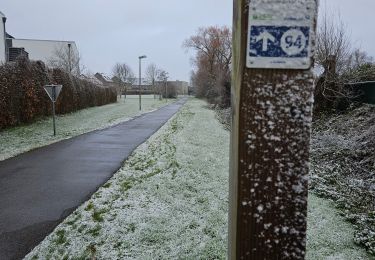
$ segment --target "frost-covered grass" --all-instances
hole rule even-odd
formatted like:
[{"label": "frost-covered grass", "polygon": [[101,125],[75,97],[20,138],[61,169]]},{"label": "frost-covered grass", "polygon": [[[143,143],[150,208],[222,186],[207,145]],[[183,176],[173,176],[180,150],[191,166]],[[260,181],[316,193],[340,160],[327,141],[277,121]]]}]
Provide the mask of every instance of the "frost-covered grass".
[{"label": "frost-covered grass", "polygon": [[306,259],[311,260],[319,259],[342,260],[357,260],[374,259],[362,248],[355,245],[353,239],[355,230],[352,225],[339,215],[339,211],[335,209],[335,205],[331,202],[318,197],[312,193],[309,194],[308,209],[308,221],[307,244],[307,252]]},{"label": "frost-covered grass", "polygon": [[152,96],[143,96],[142,101],[142,112],[139,111],[138,100],[138,96],[128,96],[126,100],[123,98],[116,103],[103,106],[84,109],[70,114],[58,115],[56,121],[57,135],[53,137],[52,121],[52,117],[42,119],[34,123],[7,129],[0,131],[0,160],[6,159],[35,148],[85,133],[93,130],[107,127],[130,119],[135,116],[158,108],[175,100],[164,100],[160,101]]},{"label": "frost-covered grass", "polygon": [[124,165],[124,167],[89,200],[64,221],[50,236],[29,255],[27,259],[34,257],[41,259],[59,259],[67,256],[71,259],[89,257],[92,253],[99,259],[175,259],[179,258],[192,259],[202,258],[206,259],[225,258],[226,252],[228,176],[228,157],[229,135],[215,119],[212,111],[202,108],[202,101],[190,101],[181,111],[144,144],[140,146]]},{"label": "frost-covered grass", "polygon": [[356,243],[365,247],[372,253],[375,259],[375,124],[375,105],[363,105],[354,110],[340,115],[332,115],[327,118],[322,118],[314,122],[311,151],[311,189],[320,196],[329,198],[335,202],[334,204],[339,208],[342,215],[356,227],[354,236]]},{"label": "frost-covered grass", "polygon": [[[173,118],[145,143],[138,147],[121,169],[86,202],[82,205],[50,234],[47,238],[28,255],[26,259],[110,259],[225,259],[227,248],[228,173],[229,153],[229,134],[215,118],[215,112],[207,108],[204,102],[199,100],[190,100]],[[366,259],[365,253],[351,242],[353,230],[337,214],[330,204],[314,196],[310,196],[308,243],[308,259]]]},{"label": "frost-covered grass", "polygon": [[[341,114],[326,115],[316,120],[313,125],[311,145],[311,151],[310,190],[321,197],[327,198],[334,201],[334,206],[340,209],[339,214],[344,216],[357,229],[354,233],[354,241],[364,247],[375,256],[375,124],[375,105],[364,104],[351,111]],[[231,119],[230,114],[230,109],[221,109],[214,106],[210,106],[216,111],[218,118],[226,128],[230,128]]]}]

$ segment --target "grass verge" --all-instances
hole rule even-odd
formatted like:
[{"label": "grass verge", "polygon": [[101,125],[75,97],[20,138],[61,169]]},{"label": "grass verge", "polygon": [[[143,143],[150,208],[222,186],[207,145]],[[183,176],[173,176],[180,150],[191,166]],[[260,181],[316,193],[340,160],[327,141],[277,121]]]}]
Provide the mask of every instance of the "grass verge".
[{"label": "grass verge", "polygon": [[[116,174],[85,203],[70,216],[50,235],[25,258],[30,259],[35,256],[41,259],[60,259],[62,255],[72,259],[83,259],[93,257],[100,259],[226,259],[227,241],[229,134],[215,118],[215,112],[209,109],[202,100],[190,100],[174,117],[146,142],[137,149]],[[353,229],[332,209],[332,205],[313,195],[309,197],[308,248],[307,259],[368,259],[365,251],[352,242]],[[94,212],[100,212],[100,218],[94,216]]]}]

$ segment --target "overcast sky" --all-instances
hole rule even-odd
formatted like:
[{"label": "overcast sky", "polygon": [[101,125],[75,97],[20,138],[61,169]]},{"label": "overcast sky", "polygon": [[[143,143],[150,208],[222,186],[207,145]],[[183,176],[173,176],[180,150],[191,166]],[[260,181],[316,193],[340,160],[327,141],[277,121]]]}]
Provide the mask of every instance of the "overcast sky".
[{"label": "overcast sky", "polygon": [[[199,26],[222,25],[232,26],[232,0],[87,0],[66,0],[62,1],[40,0],[1,0],[0,10],[7,16],[7,32],[18,38],[50,39],[57,40],[71,40],[75,41],[81,53],[85,66],[92,72],[103,72],[109,74],[115,62],[124,62],[130,65],[135,73],[138,74],[138,56],[144,54],[148,56],[143,65],[153,62],[170,73],[170,78],[188,81],[191,69],[190,57],[193,53],[186,53],[181,47],[183,40],[194,34]],[[375,20],[374,16],[375,0],[322,0],[320,5],[322,14],[326,8],[332,12],[340,12],[342,19],[347,25],[353,42],[371,55],[375,57]]]}]

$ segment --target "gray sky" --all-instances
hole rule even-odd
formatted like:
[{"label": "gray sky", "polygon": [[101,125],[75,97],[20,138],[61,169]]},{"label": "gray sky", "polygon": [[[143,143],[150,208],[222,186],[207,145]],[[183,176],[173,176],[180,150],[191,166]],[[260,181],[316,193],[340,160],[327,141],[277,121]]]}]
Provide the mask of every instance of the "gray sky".
[{"label": "gray sky", "polygon": [[348,31],[354,47],[358,47],[367,52],[372,56],[375,57],[375,18],[374,14],[375,6],[375,0],[321,0],[320,7],[320,14],[323,14],[327,9],[327,14],[331,14],[334,13],[340,16],[343,21],[347,27]]},{"label": "gray sky", "polygon": [[[58,40],[75,40],[83,58],[83,62],[91,72],[101,72],[110,73],[115,62],[125,62],[131,66],[134,72],[138,74],[138,56],[144,54],[148,56],[143,65],[153,62],[170,73],[170,78],[188,81],[191,69],[190,57],[193,53],[186,53],[181,47],[183,40],[194,34],[199,26],[224,25],[231,26],[232,18],[232,0],[83,0],[66,0],[62,1],[40,0],[1,0],[0,10],[7,16],[7,31],[17,38],[51,39]],[[375,0],[321,0],[321,12],[326,8],[334,12],[340,11],[342,19],[348,26],[353,42],[373,56],[375,56],[375,35],[373,26],[375,21],[373,13],[375,6]]]}]

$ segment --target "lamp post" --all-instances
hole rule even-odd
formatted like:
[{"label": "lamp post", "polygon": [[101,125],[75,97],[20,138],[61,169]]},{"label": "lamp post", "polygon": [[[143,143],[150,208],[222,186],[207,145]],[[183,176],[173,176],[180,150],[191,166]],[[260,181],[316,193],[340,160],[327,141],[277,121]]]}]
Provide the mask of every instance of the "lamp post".
[{"label": "lamp post", "polygon": [[71,55],[71,43],[68,43],[68,62],[69,72],[71,75],[72,70]]},{"label": "lamp post", "polygon": [[141,55],[143,56],[139,56],[139,110],[141,110],[141,60],[145,58],[147,58],[147,56],[145,55]]},{"label": "lamp post", "polygon": [[4,56],[5,54],[4,58],[4,62],[8,62],[9,60],[9,50],[7,44],[6,25],[5,27],[7,19],[6,17],[2,17],[3,26],[4,36],[3,34],[4,40],[4,49],[5,51]]}]

